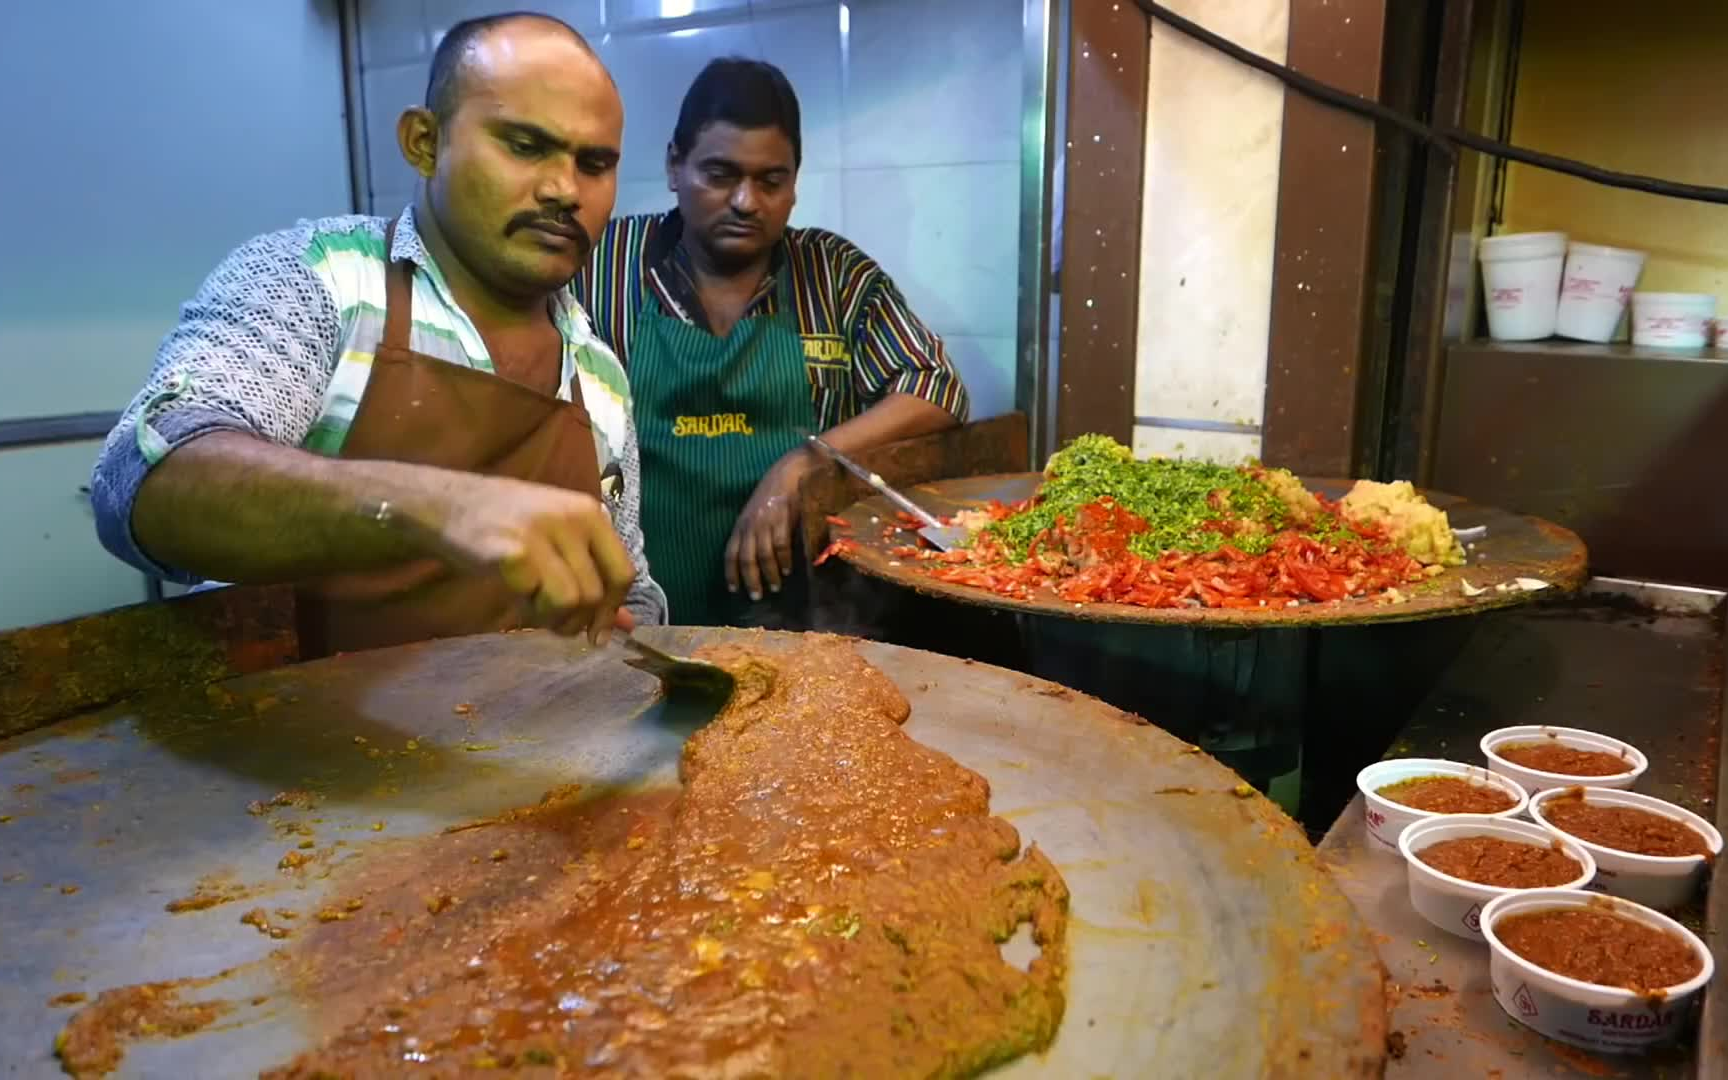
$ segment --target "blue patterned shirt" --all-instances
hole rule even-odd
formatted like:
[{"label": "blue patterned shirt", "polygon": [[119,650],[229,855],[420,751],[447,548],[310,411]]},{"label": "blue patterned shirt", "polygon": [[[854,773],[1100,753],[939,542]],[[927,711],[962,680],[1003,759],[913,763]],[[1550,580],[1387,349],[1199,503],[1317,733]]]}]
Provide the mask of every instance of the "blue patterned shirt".
[{"label": "blue patterned shirt", "polygon": [[[212,430],[238,430],[284,445],[332,456],[339,453],[369,378],[371,361],[383,333],[387,261],[406,259],[414,264],[411,349],[490,373],[492,362],[480,334],[456,301],[415,229],[412,208],[402,213],[388,254],[383,240],[388,219],[360,215],[320,219],[254,238],[231,253],[206,279],[160,347],[151,374],[107,440],[93,471],[92,492],[99,536],[111,553],[149,574],[192,585],[200,579],[147,557],[133,537],[130,522],[136,493],[150,469],[175,447]],[[628,384],[615,354],[594,332],[582,307],[567,288],[554,296],[555,321],[565,341],[559,398],[577,391],[592,420],[600,470],[622,475],[621,489],[607,497],[614,524],[631,554],[638,575],[625,604],[641,623],[665,622],[666,599],[649,574],[640,527],[639,455]]]}]

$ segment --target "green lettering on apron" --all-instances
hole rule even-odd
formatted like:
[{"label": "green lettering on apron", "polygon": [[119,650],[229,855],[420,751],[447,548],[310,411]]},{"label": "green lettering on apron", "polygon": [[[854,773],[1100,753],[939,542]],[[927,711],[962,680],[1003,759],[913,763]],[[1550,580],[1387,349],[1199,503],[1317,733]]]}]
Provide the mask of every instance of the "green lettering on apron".
[{"label": "green lettering on apron", "polygon": [[777,286],[775,314],[741,319],[724,339],[662,312],[658,302],[645,287],[631,342],[628,365],[642,463],[642,524],[651,572],[668,595],[671,622],[681,625],[724,625],[745,619],[751,601],[742,589],[736,595],[727,592],[723,557],[732,529],[760,479],[782,456],[804,443],[800,430],[813,431],[816,423],[804,353],[784,276]]}]

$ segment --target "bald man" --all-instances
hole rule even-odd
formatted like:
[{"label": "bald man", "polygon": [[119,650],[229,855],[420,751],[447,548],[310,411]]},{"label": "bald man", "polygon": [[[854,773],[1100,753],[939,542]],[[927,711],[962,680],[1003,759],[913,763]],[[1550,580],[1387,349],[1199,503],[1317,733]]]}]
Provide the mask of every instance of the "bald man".
[{"label": "bald man", "polygon": [[421,179],[412,204],[393,217],[330,217],[255,238],[235,250],[205,281],[161,346],[150,377],[112,432],[94,470],[93,489],[100,537],[115,555],[166,580],[296,584],[303,650],[309,655],[532,624],[602,640],[615,625],[664,621],[665,598],[648,574],[638,519],[638,450],[625,374],[567,288],[613,208],[624,114],[613,80],[577,31],[548,16],[516,15],[472,20],[452,28],[436,50],[425,104],[405,111],[398,123],[399,149]]}]

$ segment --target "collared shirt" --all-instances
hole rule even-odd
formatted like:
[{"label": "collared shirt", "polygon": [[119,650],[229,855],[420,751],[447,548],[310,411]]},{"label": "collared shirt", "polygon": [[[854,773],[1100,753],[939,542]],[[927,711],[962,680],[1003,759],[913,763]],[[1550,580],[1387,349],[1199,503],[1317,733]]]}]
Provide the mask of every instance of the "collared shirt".
[{"label": "collared shirt", "polygon": [[[803,344],[817,422],[823,431],[844,422],[893,393],[907,393],[938,405],[964,422],[969,410],[968,396],[940,338],[916,317],[886,272],[852,243],[824,229],[788,229],[773,255],[770,270],[745,312],[746,317],[776,313],[778,305],[777,284],[785,276]],[[699,301],[687,253],[681,244],[682,218],[674,212],[614,219],[604,231],[587,266],[574,282],[575,295],[592,316],[596,332],[628,366],[633,325],[645,302],[653,302],[668,315],[707,329],[708,319]]]},{"label": "collared shirt", "polygon": [[[141,551],[129,527],[133,503],[147,472],[179,444],[216,429],[241,430],[283,445],[332,456],[339,454],[370,376],[371,361],[383,335],[387,260],[408,260],[415,266],[410,349],[491,373],[489,350],[419,237],[411,208],[403,211],[387,254],[384,237],[388,219],[357,215],[320,219],[254,238],[231,253],[204,282],[161,345],[150,376],[107,440],[94,469],[92,491],[99,535],[110,552],[147,573],[191,585],[198,577],[157,563]],[[553,296],[553,317],[564,342],[558,397],[569,401],[574,387],[591,417],[601,475],[615,477],[606,498],[616,528],[631,554],[638,576],[625,603],[641,622],[664,622],[665,598],[649,574],[640,527],[639,455],[627,380],[615,355],[594,333],[585,313],[566,287]]]}]

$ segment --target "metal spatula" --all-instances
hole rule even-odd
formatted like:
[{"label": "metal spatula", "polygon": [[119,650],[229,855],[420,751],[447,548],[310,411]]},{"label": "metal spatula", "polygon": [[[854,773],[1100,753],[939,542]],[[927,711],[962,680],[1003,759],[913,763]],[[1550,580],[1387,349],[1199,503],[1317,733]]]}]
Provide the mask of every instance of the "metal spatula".
[{"label": "metal spatula", "polygon": [[[619,634],[620,643],[637,655],[624,659],[624,663],[659,678],[668,696],[682,692],[725,701],[735,689],[735,678],[722,667],[709,662],[670,654],[649,645],[634,636],[633,631]],[[474,573],[490,573],[493,569],[486,561],[450,542],[440,533],[405,515],[397,513],[387,500],[369,500],[362,504],[362,511],[384,528],[393,529],[413,538],[455,565]]]},{"label": "metal spatula", "polygon": [[916,533],[938,550],[945,552],[964,547],[968,538],[967,530],[961,526],[944,525],[937,518],[885,483],[879,475],[865,469],[814,434],[806,435],[808,441],[850,472],[884,496],[894,505],[923,523]]},{"label": "metal spatula", "polygon": [[637,654],[622,660],[625,664],[658,678],[669,697],[682,692],[701,697],[725,700],[731,697],[736,685],[735,677],[724,668],[710,662],[667,653],[647,644],[632,634],[625,634],[620,637],[621,645]]}]

